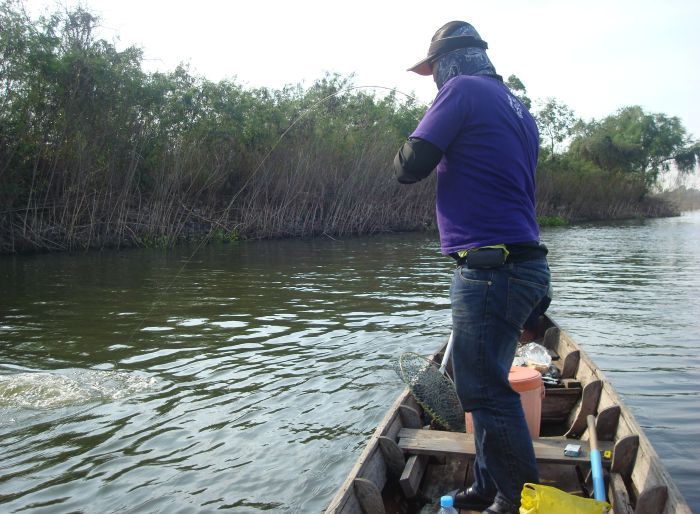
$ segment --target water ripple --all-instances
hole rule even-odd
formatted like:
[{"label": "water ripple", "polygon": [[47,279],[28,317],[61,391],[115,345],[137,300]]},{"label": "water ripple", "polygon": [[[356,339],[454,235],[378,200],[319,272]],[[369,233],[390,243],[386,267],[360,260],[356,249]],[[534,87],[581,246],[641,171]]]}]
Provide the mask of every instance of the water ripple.
[{"label": "water ripple", "polygon": [[[252,242],[202,248],[193,259],[188,248],[167,253],[150,250],[79,255],[63,260],[48,255],[0,261],[3,305],[0,316],[0,404],[0,510],[11,512],[32,509],[61,512],[150,512],[171,510],[251,512],[318,512],[326,505],[402,385],[390,364],[403,351],[431,352],[448,337],[450,320],[448,290],[452,265],[438,253],[434,234],[403,234],[350,240]],[[693,440],[698,432],[700,361],[698,229],[700,217],[617,224],[546,230],[555,287],[554,315],[606,372],[644,427],[692,505],[700,507],[694,484]],[[9,396],[29,374],[31,394]]]}]

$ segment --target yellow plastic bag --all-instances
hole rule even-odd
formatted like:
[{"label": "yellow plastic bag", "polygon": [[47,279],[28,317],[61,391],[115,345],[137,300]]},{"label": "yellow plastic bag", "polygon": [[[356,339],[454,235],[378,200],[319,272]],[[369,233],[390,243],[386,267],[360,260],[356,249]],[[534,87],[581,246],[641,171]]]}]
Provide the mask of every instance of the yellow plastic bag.
[{"label": "yellow plastic bag", "polygon": [[567,493],[553,487],[528,483],[524,485],[521,495],[521,499],[520,514],[604,514],[608,512],[611,507],[608,503],[589,498],[578,497]]}]

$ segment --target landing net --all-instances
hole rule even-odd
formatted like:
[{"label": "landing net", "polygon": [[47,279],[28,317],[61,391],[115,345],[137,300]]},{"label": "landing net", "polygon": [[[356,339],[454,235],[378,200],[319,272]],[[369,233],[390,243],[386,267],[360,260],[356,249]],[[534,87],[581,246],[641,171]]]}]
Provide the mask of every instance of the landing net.
[{"label": "landing net", "polygon": [[394,362],[394,368],[401,380],[406,384],[417,401],[435,422],[447,430],[457,432],[465,432],[465,424],[464,413],[453,382],[449,377],[441,373],[436,363],[421,355],[411,352],[405,352]]}]

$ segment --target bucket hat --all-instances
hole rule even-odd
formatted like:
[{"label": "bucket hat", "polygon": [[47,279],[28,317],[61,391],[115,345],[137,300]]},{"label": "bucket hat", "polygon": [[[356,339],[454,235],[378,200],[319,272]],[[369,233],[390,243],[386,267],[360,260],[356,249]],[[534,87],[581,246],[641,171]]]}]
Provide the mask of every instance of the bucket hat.
[{"label": "bucket hat", "polygon": [[[486,41],[482,40],[474,28],[468,23],[461,21],[453,21],[444,25],[436,31],[431,40],[427,56],[411,67],[407,70],[426,76],[432,74],[432,63],[439,57],[454,50],[465,48],[476,48],[487,49],[488,45]],[[474,35],[469,35],[449,36],[462,28],[468,28]]]}]

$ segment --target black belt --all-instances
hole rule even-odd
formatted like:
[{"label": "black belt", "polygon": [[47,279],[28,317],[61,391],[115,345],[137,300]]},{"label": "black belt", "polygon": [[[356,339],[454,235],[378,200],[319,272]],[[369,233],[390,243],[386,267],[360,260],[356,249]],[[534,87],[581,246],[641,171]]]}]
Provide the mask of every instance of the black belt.
[{"label": "black belt", "polygon": [[517,263],[546,257],[548,250],[545,245],[535,242],[528,242],[505,245],[508,251],[507,255],[504,259],[504,250],[500,248],[491,248],[471,249],[465,257],[460,257],[456,252],[449,255],[455,259],[458,266],[468,265],[469,269],[496,269],[508,263]]}]

